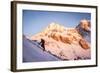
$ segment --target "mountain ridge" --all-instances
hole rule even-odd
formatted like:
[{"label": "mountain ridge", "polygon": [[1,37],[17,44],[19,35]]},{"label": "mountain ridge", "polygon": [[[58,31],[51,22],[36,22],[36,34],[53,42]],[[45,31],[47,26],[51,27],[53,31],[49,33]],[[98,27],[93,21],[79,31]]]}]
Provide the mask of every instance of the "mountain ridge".
[{"label": "mountain ridge", "polygon": [[45,49],[45,51],[49,52],[54,55],[56,55],[56,56],[61,58],[63,60],[69,60],[84,59],[90,59],[91,57],[90,51],[91,51],[90,43],[87,39],[86,37],[88,37],[90,41],[91,36],[90,38],[90,31],[91,33],[90,26],[91,25],[90,22],[88,20],[84,19],[85,20],[81,20],[79,24],[79,25],[74,28],[71,28],[65,27],[57,23],[54,23],[54,22],[47,26],[42,32],[38,33],[37,34],[32,36],[30,39],[31,40],[36,40],[41,42],[41,38],[42,39],[46,42],[44,43]]}]

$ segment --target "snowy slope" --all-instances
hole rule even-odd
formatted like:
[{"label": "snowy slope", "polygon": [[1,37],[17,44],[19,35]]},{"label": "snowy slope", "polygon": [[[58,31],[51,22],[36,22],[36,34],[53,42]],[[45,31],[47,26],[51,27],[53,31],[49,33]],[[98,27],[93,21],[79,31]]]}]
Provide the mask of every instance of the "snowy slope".
[{"label": "snowy slope", "polygon": [[57,58],[49,53],[42,50],[42,47],[39,46],[37,42],[33,42],[32,40],[32,42],[24,36],[23,39],[23,62],[33,62],[46,61],[56,61],[61,60]]}]

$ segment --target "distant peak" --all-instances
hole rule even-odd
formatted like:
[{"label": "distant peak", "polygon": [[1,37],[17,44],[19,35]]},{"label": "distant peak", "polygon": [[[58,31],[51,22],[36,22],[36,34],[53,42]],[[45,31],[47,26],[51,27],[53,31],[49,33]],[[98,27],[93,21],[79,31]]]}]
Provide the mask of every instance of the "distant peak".
[{"label": "distant peak", "polygon": [[57,23],[53,22],[48,25],[52,26],[56,24]]},{"label": "distant peak", "polygon": [[50,30],[55,29],[63,29],[67,28],[57,23],[53,22],[51,23],[47,26],[47,29],[52,29]]},{"label": "distant peak", "polygon": [[83,19],[83,21],[82,19],[77,27],[76,27],[78,31],[81,29],[85,31],[90,32],[91,30],[90,31],[91,27],[91,24],[89,20]]},{"label": "distant peak", "polygon": [[79,22],[85,23],[88,23],[90,21],[88,20],[84,19]]},{"label": "distant peak", "polygon": [[55,27],[54,26],[58,27],[56,26],[61,26],[61,25],[55,22],[53,22],[49,24],[49,28],[50,26],[53,27],[51,26]]}]

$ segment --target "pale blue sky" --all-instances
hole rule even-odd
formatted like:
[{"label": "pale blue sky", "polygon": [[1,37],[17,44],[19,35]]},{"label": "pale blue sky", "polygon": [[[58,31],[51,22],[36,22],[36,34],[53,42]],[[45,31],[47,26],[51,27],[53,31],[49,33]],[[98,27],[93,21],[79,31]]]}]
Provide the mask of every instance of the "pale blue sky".
[{"label": "pale blue sky", "polygon": [[49,25],[50,23],[55,22],[62,25],[66,27],[75,27],[79,24],[80,20],[84,19],[91,20],[91,14],[90,13],[86,13],[72,12],[63,12],[49,11],[41,11],[27,10],[23,10],[23,34],[27,36],[31,36],[41,31]]}]

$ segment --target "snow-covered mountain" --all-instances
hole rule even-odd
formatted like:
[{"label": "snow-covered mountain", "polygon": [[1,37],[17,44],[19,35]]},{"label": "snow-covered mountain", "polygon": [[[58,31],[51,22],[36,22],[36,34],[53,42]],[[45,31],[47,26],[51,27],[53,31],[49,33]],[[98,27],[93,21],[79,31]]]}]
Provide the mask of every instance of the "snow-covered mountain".
[{"label": "snow-covered mountain", "polygon": [[38,33],[37,34],[32,36],[30,39],[31,40],[36,40],[41,42],[42,44],[41,39],[45,41],[44,42],[45,51],[50,53],[56,56],[62,60],[73,60],[82,59],[80,60],[86,59],[90,59],[91,57],[91,48],[90,44],[91,36],[90,37],[91,33],[90,26],[91,25],[89,21],[84,19],[85,20],[81,20],[78,26],[76,26],[76,28],[65,27],[59,24],[55,23],[54,22],[48,25],[42,32]]},{"label": "snow-covered mountain", "polygon": [[37,34],[32,36],[30,39],[30,40],[34,40],[41,41],[42,38],[45,42],[44,47],[45,45],[45,51],[49,52],[54,55],[58,57],[62,60],[69,60],[84,59],[90,59],[91,57],[90,51],[91,51],[90,43],[91,41],[90,42],[91,37],[90,22],[87,20],[81,20],[78,26],[75,27],[77,28],[73,28],[65,27],[59,24],[55,23],[54,22],[48,25],[42,32],[38,33]]}]

